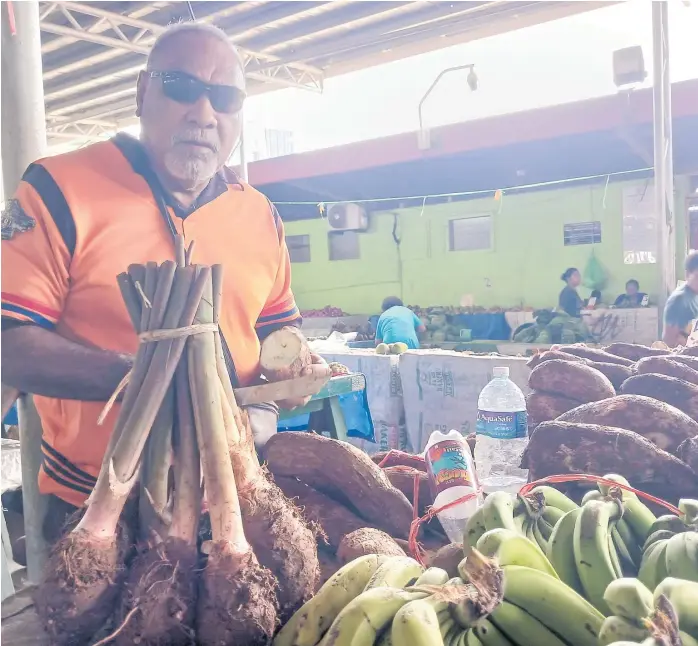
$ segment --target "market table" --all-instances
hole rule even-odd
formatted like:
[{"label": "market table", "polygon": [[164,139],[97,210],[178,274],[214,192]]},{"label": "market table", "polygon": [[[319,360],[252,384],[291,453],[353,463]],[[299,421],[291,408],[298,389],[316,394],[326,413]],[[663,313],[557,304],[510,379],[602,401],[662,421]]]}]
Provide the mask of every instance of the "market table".
[{"label": "market table", "polygon": [[323,420],[330,423],[322,426],[328,426],[328,432],[333,439],[347,441],[347,428],[339,400],[339,396],[365,390],[366,386],[366,379],[363,374],[354,373],[331,378],[318,394],[313,396],[308,404],[290,411],[282,410],[279,416],[280,421],[310,414],[312,422],[314,416],[322,415]]}]

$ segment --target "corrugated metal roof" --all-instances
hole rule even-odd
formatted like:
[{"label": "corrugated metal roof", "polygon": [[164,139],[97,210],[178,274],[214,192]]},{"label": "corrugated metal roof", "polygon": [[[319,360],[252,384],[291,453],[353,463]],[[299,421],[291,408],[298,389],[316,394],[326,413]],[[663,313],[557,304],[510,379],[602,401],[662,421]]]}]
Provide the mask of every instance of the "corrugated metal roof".
[{"label": "corrugated metal roof", "polygon": [[[196,19],[220,26],[240,48],[245,58],[250,94],[286,87],[300,87],[321,92],[325,78],[370,66],[614,4],[610,2],[568,2],[496,1],[474,2],[390,2],[338,0],[327,2],[284,1],[277,2],[250,0],[242,2],[199,1],[191,3]],[[41,2],[42,55],[49,142],[86,141],[133,122],[136,77],[155,38],[169,23],[190,19],[188,3],[182,2]]]}]

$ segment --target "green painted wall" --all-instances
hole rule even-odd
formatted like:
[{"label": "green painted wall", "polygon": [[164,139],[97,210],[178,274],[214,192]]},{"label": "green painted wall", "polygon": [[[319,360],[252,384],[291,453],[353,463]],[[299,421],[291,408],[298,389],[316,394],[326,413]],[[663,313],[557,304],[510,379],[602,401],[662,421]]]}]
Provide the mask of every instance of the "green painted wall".
[{"label": "green painted wall", "polygon": [[[558,294],[563,285],[558,276],[570,265],[584,269],[592,250],[591,245],[565,247],[563,243],[563,223],[600,220],[602,228],[602,242],[593,248],[609,275],[609,282],[603,293],[605,303],[623,291],[628,278],[638,279],[643,290],[655,295],[658,283],[656,265],[624,265],[622,250],[622,187],[645,182],[617,182],[605,188],[603,184],[517,194],[504,195],[501,204],[490,198],[404,209],[372,215],[370,231],[360,234],[360,260],[329,261],[326,221],[322,219],[287,222],[286,235],[309,234],[311,249],[311,263],[293,263],[293,289],[301,309],[316,309],[330,304],[355,314],[377,313],[385,295],[399,295],[407,304],[432,305],[458,305],[463,294],[472,294],[476,305],[509,307],[517,305],[548,307],[556,305]],[[493,249],[489,251],[448,251],[448,223],[450,219],[488,214],[494,217]],[[677,264],[681,264],[685,246],[685,178],[676,178]],[[395,216],[398,221],[398,233],[402,240],[399,250],[391,237]],[[679,266],[677,276],[683,273]]]}]

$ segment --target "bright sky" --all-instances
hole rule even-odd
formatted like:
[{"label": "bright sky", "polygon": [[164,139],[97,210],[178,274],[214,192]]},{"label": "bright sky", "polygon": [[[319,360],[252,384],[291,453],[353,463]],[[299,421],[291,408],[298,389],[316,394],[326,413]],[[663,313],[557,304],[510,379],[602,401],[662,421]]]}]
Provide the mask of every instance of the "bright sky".
[{"label": "bright sky", "polygon": [[[467,71],[451,73],[443,78],[424,105],[425,125],[433,126],[583,99],[617,92],[612,80],[612,52],[623,47],[641,45],[649,74],[645,86],[652,83],[651,1],[633,0],[611,7],[364,70],[328,80],[323,94],[291,89],[250,97],[246,110],[246,121],[251,139],[259,140],[265,128],[293,131],[296,152],[328,147],[418,129],[418,104],[423,94],[441,70],[454,65],[475,63],[480,85],[478,91],[471,94],[466,83]],[[670,40],[671,80],[678,81],[698,77],[698,1],[670,0]]]}]

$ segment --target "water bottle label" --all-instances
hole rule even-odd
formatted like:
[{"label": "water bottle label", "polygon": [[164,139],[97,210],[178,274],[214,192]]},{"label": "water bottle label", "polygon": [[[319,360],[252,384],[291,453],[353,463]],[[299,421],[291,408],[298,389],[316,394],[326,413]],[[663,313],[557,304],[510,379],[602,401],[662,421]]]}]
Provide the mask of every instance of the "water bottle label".
[{"label": "water bottle label", "polygon": [[473,487],[468,466],[468,461],[460,442],[455,440],[445,440],[430,447],[426,453],[426,462],[429,473],[432,492],[434,497],[443,491],[456,486],[466,486]]},{"label": "water bottle label", "polygon": [[506,440],[524,438],[527,436],[527,411],[509,412],[502,413],[479,410],[477,416],[476,433],[496,439],[501,439]]}]

